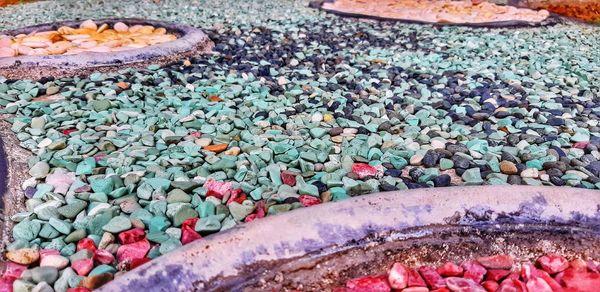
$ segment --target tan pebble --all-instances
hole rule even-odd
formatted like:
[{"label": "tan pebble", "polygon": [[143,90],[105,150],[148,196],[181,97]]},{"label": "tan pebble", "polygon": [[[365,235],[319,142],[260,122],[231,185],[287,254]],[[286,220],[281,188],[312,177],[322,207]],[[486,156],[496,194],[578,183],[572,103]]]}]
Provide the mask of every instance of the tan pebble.
[{"label": "tan pebble", "polygon": [[86,34],[73,34],[69,35],[64,35],[63,37],[67,40],[73,41],[76,40],[89,39],[90,37],[90,35]]},{"label": "tan pebble", "polygon": [[103,46],[111,48],[117,47],[122,45],[123,43],[122,41],[118,40],[111,40],[113,41],[108,41],[101,44]]},{"label": "tan pebble", "polygon": [[115,31],[123,33],[123,32],[127,32],[129,28],[129,26],[122,22],[118,22],[116,23],[115,23],[113,28],[114,28]]},{"label": "tan pebble", "polygon": [[96,31],[98,28],[97,24],[94,21],[90,20],[86,20],[80,24],[80,28],[83,29],[88,29]]},{"label": "tan pebble", "polygon": [[109,27],[108,24],[104,23],[106,24],[102,24],[97,30],[97,33],[101,33],[105,31]]},{"label": "tan pebble", "polygon": [[75,29],[65,26],[63,26],[58,29],[57,30],[58,33],[64,35],[71,34],[73,33]]},{"label": "tan pebble", "polygon": [[185,61],[184,59],[183,65],[187,67],[191,66],[192,64],[190,60],[186,59]]},{"label": "tan pebble", "polygon": [[19,45],[17,48],[17,50],[18,54],[25,55],[30,55],[30,54],[33,49],[29,47],[23,45]]},{"label": "tan pebble", "polygon": [[47,48],[48,51],[52,54],[61,54],[65,53],[68,49],[72,47],[72,45],[70,42],[64,41],[60,41],[62,42],[58,42],[54,43]]},{"label": "tan pebble", "polygon": [[156,28],[153,33],[156,34],[166,34],[167,30],[166,29],[161,27],[162,28]]},{"label": "tan pebble", "polygon": [[98,45],[96,41],[86,41],[88,42],[84,42],[80,44],[79,43],[79,47],[83,49],[90,49],[96,47]]},{"label": "tan pebble", "polygon": [[0,37],[0,48],[9,48],[12,44],[12,40],[8,37]]},{"label": "tan pebble", "polygon": [[97,248],[104,249],[109,245],[115,242],[115,236],[112,234],[108,232],[104,232],[102,236]]},{"label": "tan pebble", "polygon": [[152,26],[144,26],[137,32],[144,34],[152,34],[154,31],[154,27]]},{"label": "tan pebble", "polygon": [[135,33],[142,29],[144,27],[141,25],[134,25],[129,27],[129,32],[131,33]]},{"label": "tan pebble", "polygon": [[21,43],[25,46],[27,46],[33,48],[44,48],[48,47],[50,43],[48,42],[39,42],[25,41]]},{"label": "tan pebble", "polygon": [[7,47],[0,47],[0,58],[7,57],[14,57],[16,52],[15,51],[14,49]]},{"label": "tan pebble", "polygon": [[6,258],[11,261],[15,263],[26,265],[32,264],[32,263],[36,262],[39,258],[39,252],[37,249],[29,248],[23,248],[16,250],[12,251],[8,251],[6,254]]},{"label": "tan pebble", "polygon": [[41,48],[36,48],[31,50],[28,55],[37,56],[48,55],[49,53],[49,51],[45,49]]},{"label": "tan pebble", "polygon": [[235,156],[239,155],[241,149],[238,147],[233,147],[224,152],[224,154],[228,155]]},{"label": "tan pebble", "polygon": [[102,274],[85,277],[79,284],[80,287],[83,287],[92,290],[96,289],[100,287],[110,281],[113,280],[113,275],[109,273],[104,273]]}]

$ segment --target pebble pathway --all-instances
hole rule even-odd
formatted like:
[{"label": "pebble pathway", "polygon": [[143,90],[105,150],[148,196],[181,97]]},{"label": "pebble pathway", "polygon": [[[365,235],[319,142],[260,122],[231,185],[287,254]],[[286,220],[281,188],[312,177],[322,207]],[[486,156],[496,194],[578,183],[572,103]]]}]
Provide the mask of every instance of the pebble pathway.
[{"label": "pebble pathway", "polygon": [[[7,248],[13,274],[3,278],[1,284],[21,292],[34,287],[40,291],[96,288],[119,274],[199,238],[268,215],[372,192],[457,185],[508,184],[569,186],[600,189],[600,88],[599,28],[568,25],[529,29],[473,29],[356,21],[318,13],[297,1],[258,2],[229,4],[216,1],[200,12],[190,11],[188,1],[161,1],[161,6],[145,3],[134,10],[116,14],[109,2],[101,9],[90,10],[88,1],[78,1],[60,9],[88,18],[89,14],[127,16],[142,12],[149,18],[184,21],[202,27],[216,44],[215,53],[162,67],[153,65],[141,70],[125,69],[116,74],[93,74],[86,78],[46,78],[36,81],[0,79],[0,109],[15,116],[9,120],[21,146],[32,151],[29,178],[23,185],[27,211],[12,216],[14,240]],[[42,2],[0,10],[0,28],[70,17],[74,14],[28,14],[57,4]]]}]

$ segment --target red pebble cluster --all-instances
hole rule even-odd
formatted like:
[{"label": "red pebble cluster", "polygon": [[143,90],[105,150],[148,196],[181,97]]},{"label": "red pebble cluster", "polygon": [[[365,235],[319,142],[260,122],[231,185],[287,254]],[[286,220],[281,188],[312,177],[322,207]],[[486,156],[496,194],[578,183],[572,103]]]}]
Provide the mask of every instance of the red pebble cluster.
[{"label": "red pebble cluster", "polygon": [[515,264],[514,259],[507,255],[496,255],[463,262],[459,265],[452,262],[448,262],[438,267],[423,266],[416,269],[412,269],[400,263],[396,263],[392,266],[387,275],[372,275],[351,279],[346,282],[346,287],[336,288],[333,292],[386,292],[390,291],[415,292],[518,292],[587,292],[600,291],[600,265],[597,261],[576,259],[569,262],[564,257],[557,255],[546,255],[538,258],[535,264],[528,262]]}]

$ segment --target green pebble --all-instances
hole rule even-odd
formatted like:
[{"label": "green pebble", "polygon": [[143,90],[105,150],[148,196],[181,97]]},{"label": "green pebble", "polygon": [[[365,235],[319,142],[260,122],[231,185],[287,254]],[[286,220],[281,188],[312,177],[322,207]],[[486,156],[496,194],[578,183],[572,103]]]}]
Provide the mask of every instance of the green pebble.
[{"label": "green pebble", "polygon": [[87,237],[87,233],[85,229],[78,229],[68,234],[65,238],[65,242],[67,243],[76,242],[83,238]]},{"label": "green pebble", "polygon": [[463,173],[462,178],[468,186],[469,185],[479,185],[483,183],[483,181],[481,177],[480,169],[478,168],[470,168],[472,169],[468,169]]},{"label": "green pebble", "polygon": [[103,264],[95,267],[88,275],[89,276],[99,275],[101,274],[108,273],[113,274],[117,272],[117,270],[113,267],[109,265]]},{"label": "green pebble", "polygon": [[104,225],[102,229],[107,232],[114,233],[118,233],[129,229],[132,227],[131,222],[131,221],[128,217],[124,216],[117,216],[113,218],[105,225]]},{"label": "green pebble", "polygon": [[221,225],[220,216],[214,215],[209,215],[211,216],[204,217],[197,221],[197,222],[195,226],[195,230],[202,233],[219,231],[221,229]]},{"label": "green pebble", "polygon": [[167,203],[187,203],[191,202],[192,197],[182,190],[180,189],[174,189],[168,193],[167,199]]},{"label": "green pebble", "polygon": [[15,239],[21,239],[27,241],[31,241],[37,237],[42,227],[38,221],[33,221],[25,220],[13,226],[12,234]]},{"label": "green pebble", "polygon": [[67,204],[58,208],[57,210],[59,214],[67,218],[74,218],[82,211],[87,207],[87,203],[85,201],[73,199],[72,201],[71,201]]},{"label": "green pebble", "polygon": [[158,232],[166,230],[171,224],[167,218],[162,216],[156,216],[151,219],[149,223],[149,231],[150,233],[154,232]]},{"label": "green pebble", "polygon": [[440,169],[442,170],[446,170],[450,169],[454,167],[454,164],[452,160],[450,159],[445,158],[441,158],[440,161]]},{"label": "green pebble", "polygon": [[181,226],[184,221],[190,218],[197,218],[198,216],[198,212],[190,207],[185,206],[183,207],[182,207],[174,214],[173,219],[173,225],[177,227]]},{"label": "green pebble", "polygon": [[182,246],[181,242],[177,239],[171,238],[166,241],[160,244],[160,248],[159,249],[160,253],[164,255],[165,254],[170,252]]}]

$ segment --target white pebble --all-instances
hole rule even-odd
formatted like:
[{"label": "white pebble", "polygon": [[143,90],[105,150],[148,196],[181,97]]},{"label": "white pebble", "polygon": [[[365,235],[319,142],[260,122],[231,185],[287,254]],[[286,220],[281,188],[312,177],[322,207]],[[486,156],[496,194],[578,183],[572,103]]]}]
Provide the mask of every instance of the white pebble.
[{"label": "white pebble", "polygon": [[68,265],[69,261],[68,259],[60,255],[46,255],[48,256],[44,256],[40,262],[40,266],[44,267],[45,266],[54,267],[60,270],[64,268]]}]

